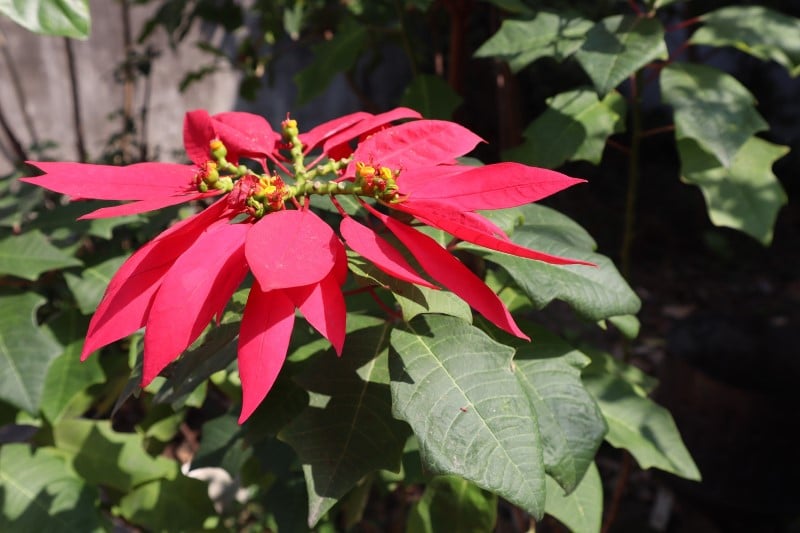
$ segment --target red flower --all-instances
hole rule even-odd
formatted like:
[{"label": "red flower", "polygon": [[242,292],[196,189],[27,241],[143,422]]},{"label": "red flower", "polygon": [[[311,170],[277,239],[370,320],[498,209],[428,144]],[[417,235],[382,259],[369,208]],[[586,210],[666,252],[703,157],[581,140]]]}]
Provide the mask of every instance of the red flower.
[{"label": "red flower", "polygon": [[[474,167],[457,164],[454,159],[470,151],[481,140],[467,129],[447,121],[415,120],[392,127],[394,120],[421,118],[415,111],[402,108],[378,115],[357,113],[336,119],[300,135],[295,120],[284,120],[281,134],[274,132],[263,118],[245,113],[226,113],[210,116],[204,111],[188,112],[184,126],[184,143],[192,165],[149,163],[120,167],[67,163],[32,163],[46,175],[22,180],[80,199],[133,200],[126,204],[97,210],[81,218],[127,215],[218,195],[223,197],[197,214],[170,227],[132,255],[113,277],[90,323],[81,359],[102,347],[145,327],[143,387],[189,346],[223,308],[250,271],[254,278],[241,323],[237,361],[244,395],[240,422],[249,417],[273,385],[287,353],[296,309],[341,353],[344,344],[346,312],[342,289],[348,269],[344,245],[332,228],[307,207],[310,194],[331,196],[352,195],[403,244],[432,279],[455,293],[496,325],[520,337],[526,338],[500,300],[477,276],[431,238],[392,216],[392,211],[400,211],[463,240],[511,254],[557,264],[583,263],[524,248],[510,241],[502,231],[475,211],[509,207],[532,202],[581,181],[547,170],[511,163]],[[404,255],[378,234],[343,212],[339,232],[348,246],[387,273],[406,282],[436,288],[404,259]],[[243,157],[260,163],[263,174],[239,163]],[[307,165],[308,154],[320,148],[322,153]],[[379,204],[388,207],[388,214],[377,210]]]}]

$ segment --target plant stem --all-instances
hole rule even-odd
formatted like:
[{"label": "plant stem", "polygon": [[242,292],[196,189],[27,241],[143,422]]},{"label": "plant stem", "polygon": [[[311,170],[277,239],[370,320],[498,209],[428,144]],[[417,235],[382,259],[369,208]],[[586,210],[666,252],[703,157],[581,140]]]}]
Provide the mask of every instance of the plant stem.
[{"label": "plant stem", "polygon": [[88,160],[84,139],[84,135],[81,112],[77,71],[71,39],[65,37],[64,41],[67,63],[67,67],[70,84],[70,92],[73,115],[73,124],[75,137],[75,146],[79,161],[84,162]]},{"label": "plant stem", "polygon": [[133,111],[134,99],[134,75],[132,63],[133,43],[130,14],[130,8],[128,0],[121,0],[121,14],[123,45],[125,55],[123,73],[124,78],[123,83],[123,125],[122,134],[120,138],[120,152],[123,158],[127,159],[126,153],[134,123]]},{"label": "plant stem", "polygon": [[631,255],[634,238],[635,226],[635,216],[639,177],[640,149],[642,134],[641,97],[639,91],[642,71],[640,70],[630,77],[631,93],[629,105],[631,116],[631,141],[629,149],[628,168],[628,184],[626,198],[624,228],[620,255],[621,271],[624,277],[629,278],[631,271]]},{"label": "plant stem", "polygon": [[20,165],[29,158],[19,139],[11,128],[11,127],[6,118],[1,106],[0,107],[0,126],[8,139],[9,143],[11,144],[11,148],[14,153],[15,161],[12,161],[15,166]]},{"label": "plant stem", "polygon": [[610,503],[606,514],[606,518],[603,523],[601,533],[607,533],[615,521],[618,513],[622,498],[624,494],[632,468],[633,464],[632,458],[630,454],[627,450],[623,450],[623,456],[622,461]]}]

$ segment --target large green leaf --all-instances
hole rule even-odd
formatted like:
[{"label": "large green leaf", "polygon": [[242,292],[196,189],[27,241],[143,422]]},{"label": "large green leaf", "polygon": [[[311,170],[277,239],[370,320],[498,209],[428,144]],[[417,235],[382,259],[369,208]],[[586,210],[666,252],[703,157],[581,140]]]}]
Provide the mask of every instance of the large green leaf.
[{"label": "large green leaf", "polygon": [[0,274],[8,274],[32,281],[36,280],[42,272],[82,265],[81,261],[66,254],[52,245],[42,233],[37,230],[33,230],[19,235],[10,236],[0,240]]},{"label": "large green leaf", "polygon": [[576,58],[593,82],[599,94],[605,95],[638,70],[655,59],[666,59],[668,54],[664,39],[664,30],[660,22],[655,18],[645,18],[632,15],[615,15],[597,22],[586,35],[586,40],[576,54]]},{"label": "large green leaf", "polygon": [[65,273],[65,279],[70,290],[75,298],[81,312],[85,314],[93,313],[102,298],[111,279],[127,257],[123,256],[109,259],[99,264],[84,269],[80,276],[70,273]]},{"label": "large green leaf", "polygon": [[518,380],[531,401],[543,444],[545,466],[547,474],[554,479],[568,492],[574,490],[591,464],[607,430],[604,418],[594,399],[584,387],[581,378],[581,370],[589,364],[589,358],[543,328],[525,321],[517,321],[523,331],[531,337],[532,343],[501,333],[500,341],[517,349],[514,359]]},{"label": "large green leaf", "polygon": [[494,531],[497,515],[497,497],[492,494],[457,476],[437,476],[426,485],[423,495],[410,511],[406,533],[433,533],[447,531],[466,533],[476,533]]},{"label": "large green leaf", "polygon": [[[605,439],[615,447],[627,449],[643,469],[654,467],[691,480],[700,480],[700,473],[685,446],[672,417],[668,411],[645,396],[642,387],[623,378],[629,373],[625,370],[626,365],[605,354],[592,354],[593,363],[584,371],[584,382],[595,397],[608,424],[609,431]],[[607,371],[609,367],[622,367],[612,372]]]},{"label": "large green leaf", "polygon": [[592,463],[580,483],[574,491],[565,495],[563,491],[552,478],[547,477],[547,497],[545,509],[546,513],[554,517],[568,527],[574,533],[595,533],[601,530],[601,526],[603,507],[603,486],[597,467]]},{"label": "large green leaf", "polygon": [[78,474],[89,483],[112,487],[122,492],[126,492],[144,483],[166,477],[174,477],[178,469],[178,464],[163,457],[151,457],[144,449],[143,437],[138,434],[117,432],[112,429],[110,421],[97,421],[80,419],[62,421],[53,428],[53,436],[56,446],[69,460],[71,465]]},{"label": "large green leaf", "polygon": [[583,42],[586,34],[592,26],[591,22],[573,14],[540,11],[532,20],[505,20],[498,31],[477,50],[475,57],[500,57],[507,60],[515,73],[542,57],[551,57],[558,61],[562,61],[577,51]]},{"label": "large green leaf", "polygon": [[93,357],[81,363],[80,358],[87,321],[74,310],[63,313],[48,325],[58,341],[65,346],[63,353],[51,362],[46,376],[39,409],[51,424],[55,424],[67,414],[79,415],[91,405],[93,398],[83,392],[92,385],[103,382],[105,375],[97,357]]},{"label": "large green leaf", "polygon": [[749,6],[727,6],[701,16],[704,25],[694,32],[690,40],[690,44],[716,46],[731,46],[762,60],[772,60],[783,66],[793,77],[800,74],[800,19],[788,16],[763,6],[753,5]]},{"label": "large green leaf", "polygon": [[243,438],[244,428],[237,423],[238,415],[234,414],[226,414],[207,421],[202,426],[200,446],[191,461],[191,468],[216,467],[225,469],[234,479],[238,475],[243,464],[251,457],[253,452],[252,448],[246,445]]},{"label": "large green leaf", "polygon": [[780,208],[787,203],[787,195],[771,169],[774,162],[788,153],[788,147],[773,144],[756,137],[752,137],[740,148],[727,169],[719,164],[716,158],[692,139],[682,139],[677,143],[682,166],[681,172],[683,181],[700,187],[705,199],[710,219],[715,225],[730,227],[744,232],[766,245],[772,241],[773,227]]},{"label": "large green leaf", "polygon": [[0,12],[32,32],[83,39],[88,38],[90,29],[89,0],[0,0]]},{"label": "large green leaf", "polygon": [[68,466],[53,448],[40,448],[35,453],[25,444],[8,444],[0,447],[0,530],[10,532],[32,532],[47,531],[71,533],[101,532],[107,530],[96,504],[98,497],[96,489],[87,485]]},{"label": "large green leaf", "polygon": [[207,483],[178,474],[169,478],[153,481],[137,487],[123,497],[115,511],[127,521],[142,526],[148,531],[204,531],[204,523],[209,517],[218,516],[208,496]]},{"label": "large green leaf", "polygon": [[768,125],[755,108],[755,100],[752,94],[732,76],[712,67],[685,63],[673,63],[662,70],[661,77],[662,100],[674,107],[676,134],[678,140],[688,138],[696,140],[704,150],[709,151],[726,167],[730,166],[735,155],[754,133],[767,129]]},{"label": "large green leaf", "polygon": [[10,294],[0,292],[0,398],[17,407],[34,415],[38,410],[48,369],[51,363],[63,350],[49,332],[36,325],[36,310],[46,302],[44,298],[34,293]]},{"label": "large green leaf", "polygon": [[338,30],[332,39],[314,47],[314,59],[312,63],[296,75],[294,79],[298,90],[297,98],[299,103],[307,102],[324,91],[338,73],[348,70],[354,66],[368,34],[367,27],[348,19]]},{"label": "large green leaf", "polygon": [[463,102],[461,96],[457,93],[439,76],[423,74],[415,77],[406,89],[400,104],[418,111],[427,119],[435,119],[450,120],[455,109]]},{"label": "large green leaf", "polygon": [[524,130],[525,143],[504,153],[504,158],[546,168],[556,168],[568,160],[585,160],[595,164],[600,162],[607,138],[612,134],[623,130],[625,119],[625,101],[617,91],[610,92],[603,100],[599,100],[594,90],[579,89],[559,94],[547,101],[548,109]]},{"label": "large green leaf", "polygon": [[355,317],[351,315],[349,319],[349,330],[341,358],[337,359],[332,350],[326,351],[294,379],[307,390],[330,398],[324,405],[311,405],[279,432],[279,438],[292,446],[303,464],[309,497],[309,525],[313,526],[322,516],[364,476],[378,469],[399,470],[403,447],[408,435],[407,426],[392,417],[391,397],[388,385],[387,351],[390,327],[386,322],[368,317]]},{"label": "large green leaf", "polygon": [[[575,265],[559,266],[492,251],[470,244],[459,245],[477,253],[506,270],[537,308],[541,309],[555,299],[567,302],[581,315],[594,321],[618,315],[635,314],[640,309],[640,300],[619,273],[609,258],[591,251],[594,243],[586,240],[584,231],[565,216],[552,209],[540,205],[532,204],[510,212],[524,213],[525,222],[513,231],[511,239],[518,244],[548,253],[593,262],[597,267]],[[507,217],[507,213],[497,216]]]},{"label": "large green leaf", "polygon": [[423,315],[401,329],[392,330],[390,364],[393,413],[410,424],[420,444],[420,453],[425,467],[433,473],[458,475],[503,497],[538,517],[544,513],[545,468],[542,442],[530,400],[513,368],[513,349],[494,341],[482,331],[457,318],[435,315]]}]

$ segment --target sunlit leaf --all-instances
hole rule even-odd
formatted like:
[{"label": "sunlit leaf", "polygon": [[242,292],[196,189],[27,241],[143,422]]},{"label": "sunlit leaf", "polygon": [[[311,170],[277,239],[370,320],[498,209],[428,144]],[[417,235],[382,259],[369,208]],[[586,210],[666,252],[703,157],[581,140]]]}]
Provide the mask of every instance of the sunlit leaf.
[{"label": "sunlit leaf", "polygon": [[51,363],[63,350],[50,333],[36,324],[36,310],[45,303],[45,299],[34,293],[11,294],[7,293],[0,293],[0,398],[17,407],[35,415],[38,410],[48,369]]},{"label": "sunlit leaf", "polygon": [[135,488],[121,499],[117,510],[121,516],[131,523],[143,526],[148,530],[163,531],[202,531],[206,518],[217,515],[207,494],[207,483],[184,476],[179,473],[174,476],[146,483]]},{"label": "sunlit leaf", "polygon": [[496,496],[457,476],[437,476],[426,485],[423,495],[409,512],[406,533],[433,533],[443,531],[471,532],[492,531],[495,527],[497,515],[497,500]]},{"label": "sunlit leaf", "polygon": [[567,217],[544,206],[533,204],[515,211],[525,214],[525,222],[514,230],[510,238],[520,245],[556,255],[575,258],[595,263],[597,267],[578,265],[553,265],[496,252],[489,252],[476,246],[465,244],[460,245],[503,267],[531,300],[537,308],[542,308],[555,299],[567,302],[581,315],[591,320],[598,320],[618,315],[635,314],[639,310],[640,300],[614,266],[610,259],[592,251],[593,246],[585,239],[583,230],[574,229],[576,225],[564,221]]},{"label": "sunlit leaf", "polygon": [[743,52],[763,60],[772,60],[784,67],[794,77],[800,75],[800,19],[788,16],[764,6],[751,5],[747,6],[726,6],[701,16],[703,26],[693,33],[690,39],[690,44],[716,46],[731,46]]},{"label": "sunlit leaf", "polygon": [[664,40],[664,29],[657,18],[647,18],[630,15],[614,15],[597,22],[586,35],[586,40],[576,54],[576,58],[593,82],[598,93],[604,95],[610,92],[628,77],[653,60],[667,58],[667,49]]},{"label": "sunlit leaf", "polygon": [[97,421],[82,419],[62,420],[53,429],[53,437],[57,448],[67,456],[73,469],[84,479],[90,483],[109,486],[124,492],[145,482],[176,475],[178,464],[163,457],[153,457],[145,452],[143,438],[140,434],[118,432],[112,429],[110,421]]},{"label": "sunlit leaf", "polygon": [[96,488],[88,485],[70,469],[57,450],[50,448],[40,448],[34,452],[26,444],[8,444],[0,447],[0,486],[3,497],[0,501],[0,530],[11,532],[49,531],[71,533],[101,532],[108,530],[97,505],[98,496]]},{"label": "sunlit leaf", "polygon": [[624,127],[625,111],[625,102],[619,93],[613,91],[600,101],[593,90],[580,89],[559,94],[547,101],[548,108],[522,132],[526,140],[523,144],[504,153],[504,158],[528,164],[550,168],[556,168],[568,160],[585,160],[595,164],[600,163],[607,138],[612,134],[621,131]]},{"label": "sunlit leaf", "polygon": [[729,167],[735,155],[756,132],[768,129],[768,125],[755,108],[755,97],[733,77],[715,68],[687,63],[673,63],[661,71],[661,88],[663,100],[674,107],[676,134],[678,140],[687,138],[694,139],[702,148],[715,156],[725,167]]},{"label": "sunlit leaf", "polygon": [[73,413],[77,415],[89,407],[92,397],[82,394],[90,386],[104,381],[105,374],[97,357],[81,363],[79,359],[86,327],[88,321],[74,310],[62,314],[48,324],[56,339],[65,346],[63,353],[52,361],[47,371],[41,399],[40,410],[52,425],[56,423],[66,414]]},{"label": "sunlit leaf", "polygon": [[540,518],[544,510],[544,489],[545,477],[542,442],[530,401],[512,368],[513,349],[495,342],[480,330],[456,318],[436,315],[425,315],[392,332],[390,365],[393,413],[410,424],[420,444],[420,453],[425,467],[432,473],[457,475],[499,495]]},{"label": "sunlit leaf", "polygon": [[101,263],[84,269],[80,276],[70,273],[65,273],[65,279],[69,288],[75,298],[80,310],[83,314],[90,314],[95,311],[113,275],[127,258],[125,256],[112,258]]},{"label": "sunlit leaf", "polygon": [[89,0],[0,0],[0,13],[4,14],[20,25],[33,32],[49,35],[63,36],[84,39],[88,38],[90,30]]},{"label": "sunlit leaf", "polygon": [[728,168],[723,167],[714,156],[706,151],[691,139],[682,139],[677,143],[682,165],[681,172],[683,180],[700,188],[705,199],[710,219],[715,225],[730,227],[744,232],[766,245],[772,241],[774,223],[781,208],[788,200],[786,193],[771,169],[775,161],[788,153],[788,147],[773,144],[756,137],[751,137],[734,156]]},{"label": "sunlit leaf", "polygon": [[504,20],[499,30],[476,51],[475,57],[499,57],[507,60],[515,73],[542,57],[551,57],[558,61],[562,61],[577,51],[583,42],[587,32],[592,26],[592,22],[567,12],[558,13],[540,10],[533,19],[527,20],[518,20],[508,19]]},{"label": "sunlit leaf", "polygon": [[603,508],[603,485],[597,467],[592,463],[577,488],[569,494],[565,493],[552,478],[547,477],[547,497],[545,507],[546,513],[554,517],[568,527],[574,533],[595,533],[600,531]]},{"label": "sunlit leaf", "polygon": [[38,230],[32,230],[19,235],[13,235],[0,239],[0,274],[8,274],[28,280],[35,281],[42,272],[82,265],[81,261],[66,254],[51,244],[45,236]]},{"label": "sunlit leaf", "polygon": [[606,365],[627,366],[604,354],[592,354],[593,362],[584,372],[584,383],[596,398],[608,425],[609,430],[606,439],[611,445],[628,450],[643,469],[654,467],[687,479],[700,481],[700,473],[685,446],[672,417],[668,411],[644,395],[644,391],[635,384],[624,379],[624,368],[615,374],[601,369]]}]

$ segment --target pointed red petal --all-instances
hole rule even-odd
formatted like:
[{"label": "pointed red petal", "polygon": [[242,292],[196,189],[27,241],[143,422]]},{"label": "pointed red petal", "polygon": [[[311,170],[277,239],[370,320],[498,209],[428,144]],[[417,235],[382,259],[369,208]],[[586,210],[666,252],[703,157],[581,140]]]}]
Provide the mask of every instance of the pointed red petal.
[{"label": "pointed red petal", "polygon": [[285,360],[294,323],[294,303],[281,291],[262,292],[256,281],[250,292],[241,323],[238,348],[238,365],[243,395],[242,409],[239,419],[240,425],[248,418],[263,400],[273,385]]},{"label": "pointed red petal", "polygon": [[340,225],[340,231],[346,242],[347,246],[370,261],[381,270],[401,280],[431,288],[438,288],[417,274],[404,258],[401,253],[373,231],[350,217],[344,217]]},{"label": "pointed red petal", "polygon": [[78,220],[87,220],[132,215],[160,209],[178,204],[210,197],[221,194],[221,191],[216,190],[203,193],[198,193],[193,195],[168,197],[148,200],[142,200],[120,205],[102,208],[93,211],[79,217]]},{"label": "pointed red petal", "polygon": [[[323,151],[327,154],[334,152],[338,154],[342,153],[338,148],[347,143],[364,135],[370,134],[394,121],[404,119],[419,119],[423,117],[416,111],[408,108],[400,107],[384,113],[369,117],[357,123],[353,126],[333,136],[326,140],[323,146]],[[341,157],[349,155],[350,149],[345,152]]]},{"label": "pointed red petal", "polygon": [[184,121],[183,134],[184,146],[189,159],[196,165],[200,167],[204,167],[206,161],[211,159],[210,147],[209,146],[210,141],[217,137],[211,118],[206,110],[198,109],[186,113]]},{"label": "pointed red petal", "polygon": [[215,115],[211,117],[216,132],[219,138],[225,145],[229,154],[229,160],[236,160],[241,156],[249,157],[270,156],[275,152],[276,144],[280,139],[280,135],[274,131],[264,117],[246,112],[228,112]]},{"label": "pointed red petal", "polygon": [[304,133],[300,133],[300,139],[304,146],[304,152],[307,153],[312,150],[320,143],[341,131],[357,123],[362,120],[374,116],[369,113],[363,112],[356,112],[332,120],[319,125]]},{"label": "pointed red petal", "polygon": [[146,386],[165,367],[176,358],[199,336],[215,315],[225,304],[243,280],[248,270],[244,257],[244,244],[249,226],[240,224],[216,226],[201,234],[190,248],[178,257],[163,279],[149,311],[145,330],[142,386]]},{"label": "pointed red petal", "polygon": [[90,322],[80,360],[86,359],[93,351],[129,335],[145,325],[151,302],[164,276],[179,256],[194,243],[198,236],[210,225],[225,222],[218,220],[225,207],[225,202],[217,202],[202,212],[176,224],[142,247],[129,258],[113,276],[99,305]]},{"label": "pointed red petal", "polygon": [[419,188],[423,188],[433,180],[448,177],[455,180],[457,175],[471,170],[476,167],[464,165],[450,165],[444,164],[430,167],[423,167],[415,169],[401,170],[397,179],[397,183],[400,189],[401,194],[413,196]]},{"label": "pointed red petal", "polygon": [[437,204],[433,202],[409,202],[401,207],[397,204],[392,206],[413,215],[426,224],[441,229],[462,240],[488,248],[521,257],[559,265],[569,265],[576,264],[592,266],[597,266],[585,261],[561,257],[530,249],[519,245],[509,240],[500,229],[502,237],[486,232],[484,227],[475,223],[481,221],[491,223],[476,213],[462,213],[445,205]]},{"label": "pointed red petal", "polygon": [[501,209],[523,205],[534,202],[585,180],[572,178],[555,171],[509,162],[474,168],[455,176],[446,175],[431,179],[422,186],[417,187],[413,192],[413,199],[418,200],[438,200],[462,211]]},{"label": "pointed red petal", "polygon": [[425,270],[436,280],[466,302],[490,321],[502,329],[520,338],[529,339],[519,328],[503,303],[489,287],[455,257],[428,236],[384,214],[365,204],[366,208],[383,222],[389,229],[411,252]]},{"label": "pointed red petal", "polygon": [[452,122],[432,120],[420,120],[406,123],[378,132],[360,143],[348,168],[347,175],[354,175],[355,162],[365,161],[400,170],[431,166],[451,162],[457,157],[465,154],[473,149],[482,139],[468,129]]},{"label": "pointed red petal", "polygon": [[47,173],[42,176],[19,179],[21,180],[75,198],[109,200],[146,200],[181,195],[197,191],[193,185],[196,171],[192,166],[166,163],[140,163],[122,167],[68,162],[27,162]]},{"label": "pointed red petal", "polygon": [[336,259],[336,245],[338,240],[332,229],[316,215],[309,211],[285,210],[268,214],[251,227],[245,248],[247,260],[253,273],[263,290],[267,291],[277,289],[307,285],[318,282],[330,272]]},{"label": "pointed red petal", "polygon": [[337,354],[341,355],[346,329],[346,305],[340,287],[332,272],[318,283],[303,287],[297,287],[284,290],[309,323],[313,327],[331,343]]}]

